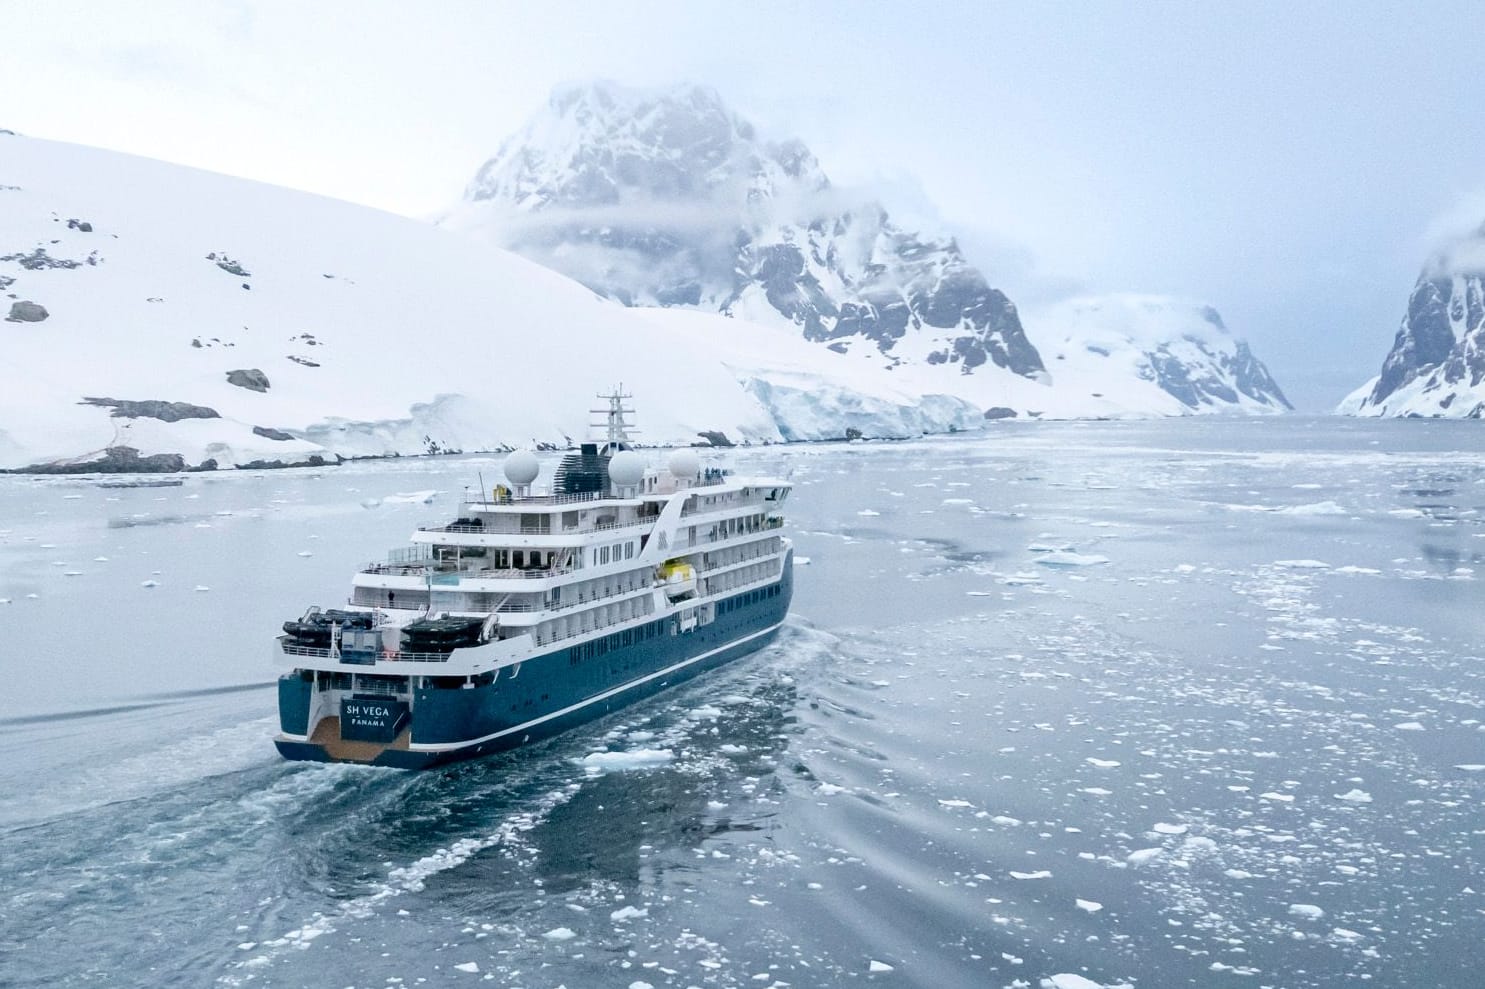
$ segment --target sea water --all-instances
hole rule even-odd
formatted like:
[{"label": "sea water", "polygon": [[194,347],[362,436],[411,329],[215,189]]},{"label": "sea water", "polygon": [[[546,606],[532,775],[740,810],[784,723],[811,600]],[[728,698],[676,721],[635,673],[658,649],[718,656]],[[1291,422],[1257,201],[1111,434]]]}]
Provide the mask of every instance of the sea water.
[{"label": "sea water", "polygon": [[497,457],[362,462],[329,469],[189,475],[166,487],[111,487],[83,478],[0,477],[0,985],[13,986],[1006,986],[1475,986],[1485,958],[1485,434],[1479,424],[1292,419],[1005,425],[972,437],[727,451],[719,460],[741,472],[788,475],[797,587],[792,618],[775,646],[694,683],[531,749],[420,774],[279,761],[269,645],[283,619],[344,601],[350,574],[427,524],[453,517],[463,491],[499,481]]}]

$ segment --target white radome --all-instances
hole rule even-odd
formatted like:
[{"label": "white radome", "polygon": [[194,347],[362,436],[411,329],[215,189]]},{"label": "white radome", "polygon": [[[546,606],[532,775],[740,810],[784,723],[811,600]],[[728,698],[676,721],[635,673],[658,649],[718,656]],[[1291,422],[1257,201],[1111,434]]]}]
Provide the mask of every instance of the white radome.
[{"label": "white radome", "polygon": [[530,450],[517,450],[507,456],[504,462],[504,473],[511,484],[520,486],[529,485],[537,476],[539,472],[539,464],[535,455]]},{"label": "white radome", "polygon": [[608,474],[614,484],[622,486],[633,486],[639,484],[643,476],[645,466],[640,456],[633,451],[621,450],[613,455],[608,464]]},{"label": "white radome", "polygon": [[671,474],[678,479],[693,479],[700,473],[700,459],[692,449],[682,448],[672,452],[668,462],[668,469]]}]

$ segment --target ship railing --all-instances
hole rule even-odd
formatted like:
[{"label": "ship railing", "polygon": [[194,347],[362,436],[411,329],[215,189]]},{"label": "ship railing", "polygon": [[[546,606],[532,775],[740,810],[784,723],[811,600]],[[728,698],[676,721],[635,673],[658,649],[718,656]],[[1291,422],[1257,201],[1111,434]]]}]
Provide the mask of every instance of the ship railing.
[{"label": "ship railing", "polygon": [[554,529],[548,525],[471,525],[451,524],[440,526],[419,526],[418,532],[437,532],[461,534],[518,535],[580,534],[590,532],[598,532],[644,525],[652,525],[659,516],[650,516],[641,518]]},{"label": "ship railing", "polygon": [[[405,652],[394,650],[383,650],[379,655],[380,660],[402,662],[447,662],[449,657],[446,653]],[[331,658],[330,648],[304,646],[281,641],[284,655],[304,658],[323,659]]]},{"label": "ship railing", "polygon": [[604,499],[610,497],[607,493],[596,491],[586,492],[515,496],[513,494],[500,499],[494,499],[475,501],[466,501],[465,504],[470,507],[506,505],[547,505],[570,504]]},{"label": "ship railing", "polygon": [[360,572],[369,574],[382,575],[397,575],[401,576],[425,574],[430,568],[431,564],[394,563],[390,562],[372,562],[362,567]]}]

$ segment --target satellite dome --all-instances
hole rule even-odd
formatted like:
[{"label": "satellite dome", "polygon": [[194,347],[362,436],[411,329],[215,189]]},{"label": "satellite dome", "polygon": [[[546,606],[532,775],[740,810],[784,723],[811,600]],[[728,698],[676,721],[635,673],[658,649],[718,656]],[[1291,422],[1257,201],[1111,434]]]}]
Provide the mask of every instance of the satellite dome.
[{"label": "satellite dome", "polygon": [[692,450],[687,448],[682,448],[673,452],[669,459],[668,469],[671,474],[678,479],[694,479],[700,472],[700,463],[698,455]]},{"label": "satellite dome", "polygon": [[639,484],[643,476],[644,470],[644,464],[640,456],[633,451],[621,450],[612,456],[608,464],[608,474],[614,484],[622,486],[633,486]]},{"label": "satellite dome", "polygon": [[539,465],[537,459],[533,453],[527,450],[517,450],[507,456],[504,462],[504,473],[511,484],[519,486],[529,485],[537,476],[539,472]]}]

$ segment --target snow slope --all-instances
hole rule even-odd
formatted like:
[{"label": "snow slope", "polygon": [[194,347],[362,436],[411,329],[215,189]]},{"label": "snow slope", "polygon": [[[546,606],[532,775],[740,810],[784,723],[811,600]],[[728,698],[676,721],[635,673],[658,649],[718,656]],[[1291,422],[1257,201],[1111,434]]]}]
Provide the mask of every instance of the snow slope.
[{"label": "snow slope", "polygon": [[[297,192],[110,152],[0,134],[0,311],[46,318],[0,322],[0,468],[99,459],[108,448],[130,447],[143,456],[178,453],[186,465],[303,462],[306,458],[480,449],[584,437],[595,392],[621,380],[640,400],[647,441],[693,442],[700,430],[719,430],[736,440],[773,441],[781,436],[765,411],[703,347],[534,263],[407,219]],[[112,408],[81,404],[86,398],[185,403],[192,417],[170,422],[148,416],[114,418]],[[228,382],[232,371],[259,372],[268,385],[262,392]]]}]

